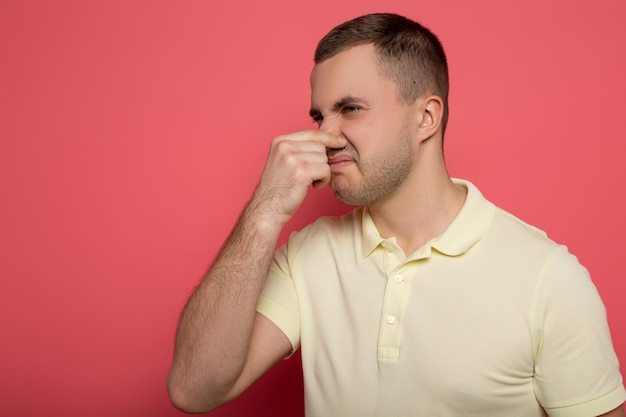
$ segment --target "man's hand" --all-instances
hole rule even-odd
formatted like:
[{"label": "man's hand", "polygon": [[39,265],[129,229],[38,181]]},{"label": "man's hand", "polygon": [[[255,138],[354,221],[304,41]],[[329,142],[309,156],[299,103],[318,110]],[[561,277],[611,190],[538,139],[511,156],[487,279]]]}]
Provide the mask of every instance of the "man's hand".
[{"label": "man's hand", "polygon": [[254,207],[262,215],[279,221],[284,224],[293,215],[304,199],[309,187],[321,188],[329,182],[331,177],[331,172],[328,164],[327,149],[342,149],[347,143],[345,138],[314,130],[307,130],[277,137],[273,140],[267,162],[261,179],[253,197]]}]

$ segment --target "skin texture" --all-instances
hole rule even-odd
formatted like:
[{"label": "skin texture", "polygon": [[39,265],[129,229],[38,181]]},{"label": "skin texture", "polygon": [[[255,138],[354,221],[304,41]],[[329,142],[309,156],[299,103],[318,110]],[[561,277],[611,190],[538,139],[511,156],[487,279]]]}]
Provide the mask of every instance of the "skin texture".
[{"label": "skin texture", "polygon": [[[292,350],[289,340],[273,323],[255,311],[281,230],[298,208],[312,185],[317,188],[330,184],[339,199],[350,204],[367,205],[382,237],[395,237],[406,254],[411,253],[432,238],[441,234],[463,205],[466,193],[452,183],[445,166],[442,148],[442,128],[443,104],[441,98],[427,92],[411,104],[398,103],[395,84],[378,73],[375,52],[370,44],[346,50],[314,67],[311,77],[311,115],[320,129],[297,132],[274,138],[264,171],[254,193],[213,265],[190,298],[181,316],[177,333],[174,358],[168,379],[168,388],[173,405],[185,411],[197,413],[211,410],[236,397],[258,378]],[[624,415],[621,407],[605,416],[616,417]]]}]

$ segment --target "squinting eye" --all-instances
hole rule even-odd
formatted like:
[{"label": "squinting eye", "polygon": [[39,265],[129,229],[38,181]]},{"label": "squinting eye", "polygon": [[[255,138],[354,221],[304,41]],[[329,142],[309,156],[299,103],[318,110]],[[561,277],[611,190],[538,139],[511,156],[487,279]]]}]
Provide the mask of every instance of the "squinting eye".
[{"label": "squinting eye", "polygon": [[343,113],[355,113],[359,111],[361,109],[357,106],[347,106],[343,108]]},{"label": "squinting eye", "polygon": [[323,119],[324,118],[320,115],[312,117],[312,119],[313,123],[315,123],[319,125],[322,121]]}]

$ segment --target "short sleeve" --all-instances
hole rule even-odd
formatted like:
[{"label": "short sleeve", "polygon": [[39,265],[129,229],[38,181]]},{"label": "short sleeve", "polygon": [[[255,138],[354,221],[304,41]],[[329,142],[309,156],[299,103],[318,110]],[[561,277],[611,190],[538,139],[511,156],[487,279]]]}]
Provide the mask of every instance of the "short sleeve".
[{"label": "short sleeve", "polygon": [[604,306],[587,270],[562,246],[558,246],[547,261],[537,288],[533,334],[535,342],[536,358],[534,386],[537,399],[551,417],[584,417],[600,415],[618,407],[626,400],[626,396],[617,358],[613,348]]},{"label": "short sleeve", "polygon": [[288,245],[283,245],[275,254],[271,265],[269,271],[266,283],[256,307],[257,311],[262,314],[275,324],[286,336],[290,340],[292,347],[292,352],[298,349],[300,342],[300,321],[298,300],[293,281],[290,275],[287,253]]}]

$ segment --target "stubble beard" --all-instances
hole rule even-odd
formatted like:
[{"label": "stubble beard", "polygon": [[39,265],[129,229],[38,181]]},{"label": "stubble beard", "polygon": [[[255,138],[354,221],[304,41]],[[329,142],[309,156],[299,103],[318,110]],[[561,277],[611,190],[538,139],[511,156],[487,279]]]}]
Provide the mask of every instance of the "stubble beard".
[{"label": "stubble beard", "polygon": [[[339,201],[350,206],[366,206],[376,204],[397,190],[408,176],[412,168],[414,151],[411,139],[408,134],[404,132],[397,148],[383,155],[373,155],[366,160],[354,159],[357,167],[361,174],[359,182],[352,182],[341,174],[335,176],[330,180],[334,194]],[[356,153],[352,147],[352,154]]]}]

